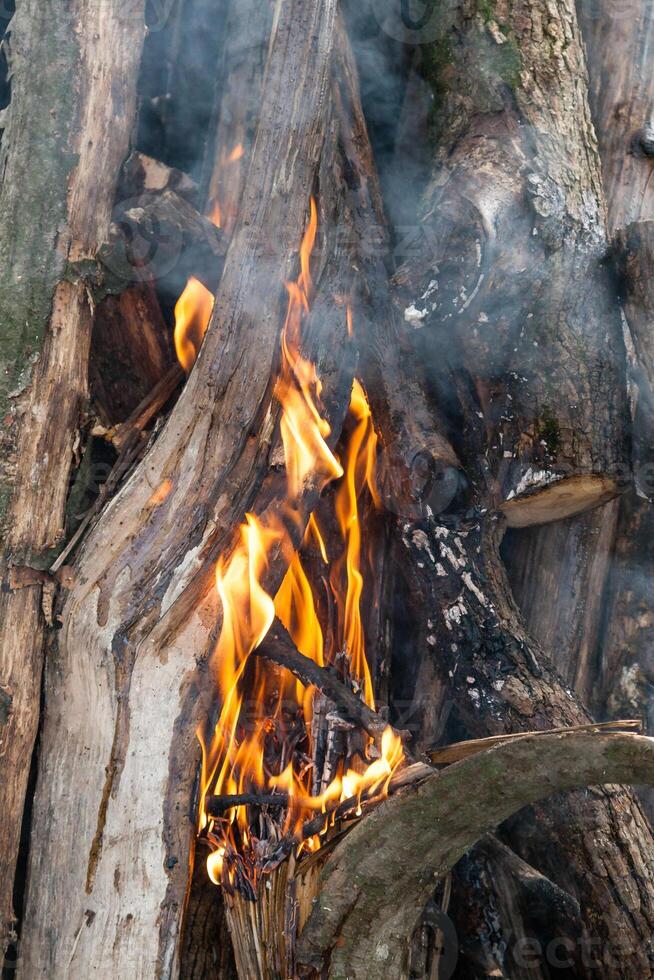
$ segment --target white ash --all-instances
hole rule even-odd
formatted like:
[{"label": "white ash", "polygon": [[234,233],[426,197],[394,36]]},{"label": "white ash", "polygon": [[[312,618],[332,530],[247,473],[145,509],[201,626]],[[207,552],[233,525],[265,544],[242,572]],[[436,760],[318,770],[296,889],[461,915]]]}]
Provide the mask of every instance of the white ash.
[{"label": "white ash", "polygon": [[422,322],[429,312],[427,308],[420,310],[413,304],[405,309],[404,314],[404,320],[416,328],[420,328],[423,326]]},{"label": "white ash", "polygon": [[562,475],[546,470],[534,470],[530,466],[519,482],[515,490],[511,490],[506,499],[509,500],[519,496],[527,490],[538,487],[542,487],[562,479]]}]

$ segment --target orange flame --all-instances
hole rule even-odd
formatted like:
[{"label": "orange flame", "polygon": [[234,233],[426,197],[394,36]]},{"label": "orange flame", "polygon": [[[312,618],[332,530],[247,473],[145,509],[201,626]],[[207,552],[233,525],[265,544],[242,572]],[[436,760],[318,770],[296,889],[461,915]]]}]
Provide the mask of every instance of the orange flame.
[{"label": "orange flame", "polygon": [[[251,653],[262,642],[277,614],[301,652],[322,666],[324,662],[324,640],[312,588],[298,552],[294,554],[274,600],[263,586],[272,550],[289,546],[283,519],[269,517],[266,523],[248,513],[232,551],[218,562],[215,581],[224,614],[213,662],[222,708],[208,747],[198,731],[202,752],[200,831],[207,831],[214,848],[207,865],[210,879],[217,884],[229,871],[224,860],[228,849],[246,848],[251,835],[247,807],[238,805],[217,821],[206,813],[206,795],[251,792],[282,793],[287,810],[285,831],[297,832],[307,813],[324,811],[336,801],[359,796],[365,791],[384,791],[390,776],[404,758],[401,743],[389,728],[382,738],[382,755],[362,773],[349,772],[338,778],[319,796],[310,796],[310,772],[295,771],[296,759],[285,757],[285,750],[271,762],[266,756],[266,741],[301,712],[306,727],[311,718],[313,693],[286,671],[281,671],[257,657],[249,667]],[[362,578],[360,567],[361,539],[358,500],[366,483],[374,491],[376,438],[363,388],[355,382],[350,409],[354,425],[349,441],[345,471],[327,444],[330,428],[320,411],[321,385],[314,365],[301,354],[301,325],[310,308],[313,289],[310,262],[319,220],[315,201],[311,199],[310,220],[300,248],[300,274],[296,282],[287,284],[288,306],[281,339],[282,357],[275,395],[282,407],[281,431],[286,463],[288,518],[296,511],[299,498],[309,484],[320,486],[344,477],[336,496],[336,514],[346,547],[332,585],[342,608],[340,630],[350,661],[350,675],[358,681],[369,704],[373,704],[372,684],[366,660],[360,609]],[[326,565],[329,561],[323,538],[312,514],[304,538],[316,544]],[[244,704],[242,679],[247,668],[252,701]],[[321,842],[316,837],[302,846],[314,849]]]},{"label": "orange flame", "polygon": [[175,348],[178,360],[185,372],[189,373],[196,360],[210,320],[214,304],[214,298],[210,291],[198,280],[191,276],[175,307],[175,319],[174,338]]},{"label": "orange flame", "polygon": [[362,688],[366,703],[374,709],[374,696],[372,680],[365,652],[364,633],[361,618],[360,602],[363,588],[363,577],[361,573],[361,533],[358,501],[364,486],[368,486],[375,502],[379,506],[379,499],[374,478],[377,448],[377,440],[368,403],[360,383],[355,379],[350,406],[350,412],[356,423],[351,437],[345,475],[336,497],[336,512],[338,523],[346,545],[344,558],[346,582],[345,597],[343,603],[341,580],[344,561],[336,562],[332,576],[332,586],[337,597],[341,599],[343,645],[348,654],[351,672]]}]

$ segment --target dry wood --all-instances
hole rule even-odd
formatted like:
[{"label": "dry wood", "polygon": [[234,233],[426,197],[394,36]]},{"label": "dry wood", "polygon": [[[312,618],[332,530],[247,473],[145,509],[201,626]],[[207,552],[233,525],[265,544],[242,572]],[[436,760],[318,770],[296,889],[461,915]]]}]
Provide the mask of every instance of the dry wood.
[{"label": "dry wood", "polygon": [[585,513],[548,525],[508,531],[502,545],[502,552],[515,598],[531,635],[535,636],[561,676],[591,710],[601,710],[598,699],[597,670],[597,653],[602,637],[604,618],[604,590],[609,569],[620,504],[619,498]]},{"label": "dry wood", "polygon": [[652,181],[654,78],[651,68],[651,53],[654,36],[654,12],[648,3],[626,0],[617,5],[605,0],[599,0],[596,4],[581,4],[579,10],[588,56],[590,82],[589,96],[601,157],[610,228],[612,232],[622,229],[633,222],[654,217],[654,185]]},{"label": "dry wood", "polygon": [[[129,4],[129,15],[118,17],[105,0],[76,0],[68,5],[28,0],[20,4],[11,24],[11,103],[3,114],[0,255],[3,334],[0,397],[1,436],[0,511],[3,551],[0,573],[3,580],[10,565],[47,565],[62,539],[66,498],[80,412],[87,394],[86,373],[94,305],[80,268],[95,262],[100,244],[106,240],[117,179],[135,118],[136,83],[144,33],[144,0]],[[3,788],[4,830],[0,844],[0,942],[4,948],[12,928],[12,891],[26,786],[39,715],[44,635],[40,586],[14,592],[3,588],[0,597],[0,743],[0,782]]]},{"label": "dry wood", "polygon": [[128,286],[120,295],[109,295],[97,305],[93,327],[89,368],[89,389],[94,412],[107,428],[124,422],[148,395],[170,368],[174,359],[169,328],[164,320],[153,285],[147,282]]},{"label": "dry wood", "polygon": [[[64,977],[72,971],[149,977],[158,969],[175,971],[193,828],[190,818],[196,726],[211,706],[213,687],[201,653],[211,647],[210,635],[219,618],[212,582],[217,555],[227,553],[234,528],[252,507],[265,518],[266,505],[277,514],[286,479],[269,467],[277,415],[269,381],[276,362],[284,301],[282,283],[293,276],[313,179],[324,136],[325,95],[335,4],[294,2],[282,6],[271,45],[258,135],[254,146],[238,224],[230,246],[212,320],[200,356],[163,431],[133,477],[102,517],[78,559],[79,585],[63,605],[57,673],[46,678],[48,709],[44,728],[42,777],[35,810],[26,937],[22,950],[25,973]],[[352,375],[342,312],[333,310],[333,282],[348,283],[349,272],[327,248],[315,271],[316,299],[306,338],[307,355],[315,358],[324,387],[325,412],[337,440],[349,397]],[[317,481],[299,504],[294,534],[300,534],[322,486]],[[274,554],[265,587],[274,593],[286,568],[283,556]],[[304,95],[300,104],[288,99],[287,80],[291,75]],[[70,805],[62,807],[55,771],[67,781]],[[53,900],[53,888],[71,896],[65,910]],[[164,499],[157,493],[168,479],[172,485]],[[273,283],[279,283],[279,303],[270,295]],[[88,908],[96,914],[86,929]]]},{"label": "dry wood", "polygon": [[[439,877],[443,876],[469,847],[520,807],[554,793],[600,782],[654,781],[654,742],[641,736],[622,734],[606,735],[560,734],[537,738],[528,737],[481,753],[430,777],[409,795],[389,798],[345,837],[330,856],[321,875],[317,903],[300,937],[297,960],[320,971],[328,961],[331,976],[369,977],[372,963],[376,977],[394,979],[406,970],[407,940]],[[394,903],[388,903],[388,881],[393,881]],[[348,871],[356,866],[356,877]]]},{"label": "dry wood", "polygon": [[493,736],[481,739],[473,739],[436,748],[427,753],[432,764],[450,764],[469,757],[494,746],[528,736],[535,737],[568,732],[572,733],[591,732],[599,733],[632,731],[638,734],[642,733],[642,722],[638,720],[625,720],[573,726],[562,728],[511,734],[499,736]]}]

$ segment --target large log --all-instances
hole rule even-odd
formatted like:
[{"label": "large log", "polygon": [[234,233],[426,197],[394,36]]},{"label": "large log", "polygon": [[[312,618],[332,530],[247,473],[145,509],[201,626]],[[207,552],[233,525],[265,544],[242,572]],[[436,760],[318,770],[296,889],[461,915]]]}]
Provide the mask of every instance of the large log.
[{"label": "large log", "polygon": [[433,26],[438,39],[423,46],[424,71],[434,87],[432,130],[437,139],[432,177],[421,212],[420,240],[397,278],[400,310],[430,368],[430,380],[460,435],[453,442],[485,506],[503,511],[509,525],[521,527],[574,515],[618,494],[628,474],[627,405],[620,317],[612,281],[603,261],[607,244],[600,169],[586,94],[583,48],[572,3],[563,0],[547,7],[499,2],[491,11],[469,16],[464,6],[457,6]]},{"label": "large log", "polygon": [[[525,738],[480,754],[427,779],[409,795],[391,797],[357,825],[335,849],[322,871],[318,899],[300,938],[298,960],[318,971],[328,968],[330,978],[394,978],[407,975],[407,940],[438,880],[484,834],[525,805],[553,793],[600,782],[650,781],[654,780],[654,746],[651,740],[638,736],[551,735],[536,739]],[[639,961],[648,969],[647,954],[643,948]],[[393,881],[393,901],[389,903],[388,882]],[[649,975],[633,971],[624,976]]]},{"label": "large log", "polygon": [[[86,975],[174,976],[178,966],[178,942],[195,823],[192,814],[196,723],[209,715],[214,693],[206,658],[219,617],[212,581],[216,558],[228,551],[234,530],[247,510],[277,512],[286,481],[270,465],[277,416],[269,383],[277,361],[284,281],[291,279],[324,134],[325,99],[335,12],[333,2],[293,2],[280,7],[271,44],[260,121],[238,223],[231,242],[211,324],[196,365],[164,429],[145,459],[88,539],[77,564],[77,584],[64,603],[58,653],[47,675],[43,755],[34,813],[26,930],[21,971],[28,977]],[[352,365],[333,352],[347,353],[344,317],[333,313],[333,281],[348,281],[348,269],[332,267],[331,252],[315,273],[317,296],[307,348],[325,382],[325,410],[336,439],[351,390]],[[296,535],[318,497],[319,481],[298,505]],[[265,586],[272,592],[284,571],[284,556],[274,553]],[[288,100],[288,77],[294,77],[303,100]],[[270,286],[279,283],[278,299]]]},{"label": "large log", "polygon": [[79,414],[87,394],[86,374],[94,304],[83,271],[94,265],[99,246],[106,240],[119,168],[126,154],[135,115],[136,81],[144,33],[143,2],[130,3],[118,15],[102,0],[77,0],[69,4],[27,0],[19,5],[11,26],[11,102],[4,115],[0,204],[0,317],[2,321],[0,409],[2,420],[0,456],[0,518],[2,542],[0,612],[0,782],[3,787],[3,831],[0,842],[0,942],[4,948],[12,930],[12,888],[29,768],[38,723],[45,628],[39,583],[13,591],[7,580],[8,569],[29,564],[45,569],[60,545]]},{"label": "large log", "polygon": [[[439,714],[438,706],[423,704],[449,695],[460,723],[473,735],[585,723],[589,716],[561,682],[518,616],[498,554],[505,519],[519,520],[507,507],[505,481],[525,477],[539,448],[524,432],[549,436],[546,452],[554,472],[559,452],[573,467],[559,480],[537,484],[518,506],[521,522],[549,520],[600,502],[606,473],[624,477],[626,397],[618,311],[609,276],[602,266],[606,242],[597,155],[587,153],[593,139],[586,99],[577,77],[584,75],[582,49],[573,9],[566,3],[548,7],[549,38],[541,46],[529,29],[531,13],[513,6],[500,12],[512,47],[492,60],[507,35],[497,38],[497,23],[455,17],[457,28],[441,37],[433,58],[442,70],[440,164],[425,211],[429,248],[418,250],[415,265],[397,277],[402,312],[411,308],[403,288],[426,268],[421,286],[413,293],[421,299],[431,288],[431,301],[411,304],[417,309],[441,360],[434,382],[441,401],[466,428],[459,452],[473,479],[475,517],[400,522],[406,554],[397,564],[412,571],[407,591],[434,667],[434,685],[426,687],[424,671],[415,681],[421,719]],[[573,793],[522,819],[520,844],[532,843],[528,860],[561,887],[578,895],[587,934],[602,942],[607,976],[626,977],[639,968],[654,916],[651,831],[631,793],[599,793],[589,801]],[[562,418],[539,431],[535,411],[547,390]],[[531,168],[539,169],[533,213],[520,180]],[[636,861],[637,873],[616,874],[610,887],[596,873],[597,866],[628,869]],[[478,88],[469,85],[470,59],[481,59],[488,70]],[[533,66],[538,88],[525,73],[507,70],[507,57]],[[494,309],[501,343],[478,316]],[[477,264],[476,237],[488,252],[483,281]],[[606,402],[597,406],[597,378],[610,384]],[[589,827],[597,830],[597,854],[585,849]],[[470,262],[469,304],[458,291]],[[590,411],[580,440],[575,436],[579,411]],[[616,963],[609,952],[618,942],[625,950],[624,962]],[[522,413],[501,412],[522,393]],[[588,309],[606,328],[599,333],[586,317]],[[624,812],[630,813],[628,844],[622,837]],[[600,489],[596,497],[577,496],[579,487]],[[576,950],[576,968],[585,976],[582,950]],[[452,371],[457,408],[443,363]],[[634,887],[638,893],[638,915],[632,915]],[[401,360],[399,387],[410,362]],[[575,361],[566,354],[568,344],[577,352]],[[457,282],[448,307],[444,296]],[[436,59],[445,50],[446,65]]]}]

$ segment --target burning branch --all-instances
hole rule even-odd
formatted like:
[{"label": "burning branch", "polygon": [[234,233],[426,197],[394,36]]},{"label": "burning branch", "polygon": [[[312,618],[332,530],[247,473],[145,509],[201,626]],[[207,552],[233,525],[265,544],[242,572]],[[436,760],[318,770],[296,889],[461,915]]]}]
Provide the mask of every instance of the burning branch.
[{"label": "burning branch", "polygon": [[[331,666],[321,666],[299,652],[283,624],[277,618],[262,645],[256,650],[255,654],[288,670],[305,686],[313,686],[327,696],[337,707],[344,721],[360,726],[375,740],[379,740],[389,726],[387,721],[374,711],[344,683],[336,669]],[[408,732],[395,732],[398,738],[408,739]]]}]

